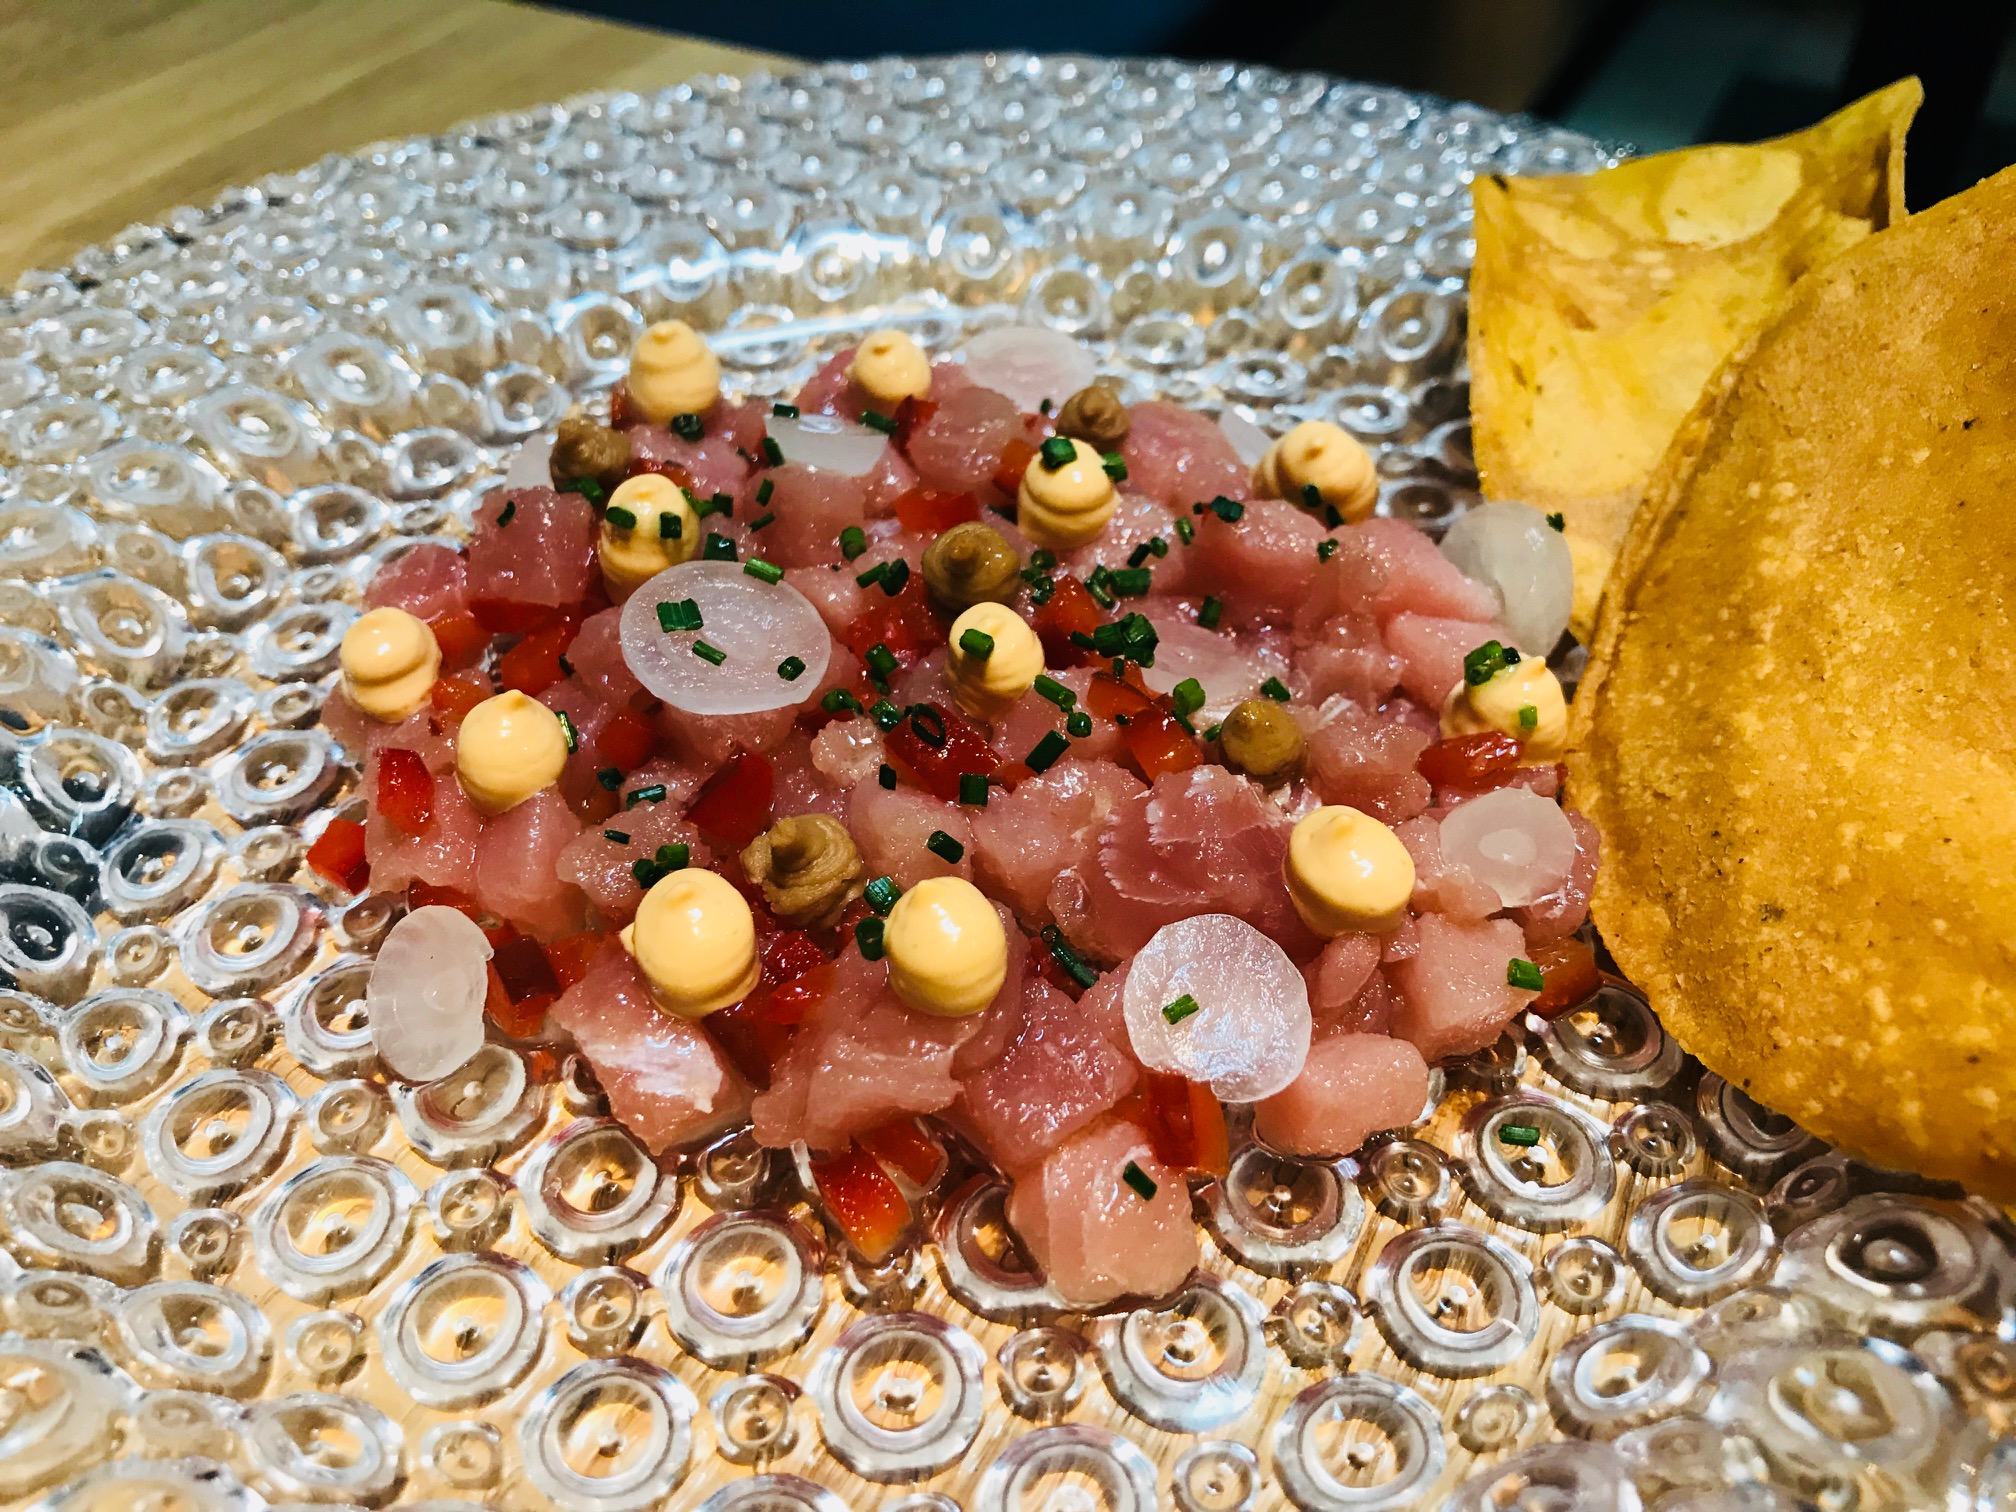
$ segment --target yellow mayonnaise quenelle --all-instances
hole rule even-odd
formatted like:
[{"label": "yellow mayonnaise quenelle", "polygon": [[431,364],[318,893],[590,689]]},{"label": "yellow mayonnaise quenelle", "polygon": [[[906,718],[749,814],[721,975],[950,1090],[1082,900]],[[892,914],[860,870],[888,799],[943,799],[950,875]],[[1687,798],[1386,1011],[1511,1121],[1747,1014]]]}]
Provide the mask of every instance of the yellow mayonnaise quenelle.
[{"label": "yellow mayonnaise quenelle", "polygon": [[456,736],[456,771],[461,786],[475,808],[492,815],[504,813],[558,780],[569,753],[566,731],[555,712],[515,689],[482,701],[467,713]]},{"label": "yellow mayonnaise quenelle", "polygon": [[1305,505],[1319,504],[1335,508],[1347,521],[1357,522],[1369,516],[1378,500],[1378,475],[1371,454],[1343,428],[1329,421],[1311,420],[1300,423],[1271,445],[1253,471],[1254,488],[1263,495]]},{"label": "yellow mayonnaise quenelle", "polygon": [[[1045,667],[1042,643],[1033,628],[1012,608],[989,601],[970,606],[954,622],[949,633],[946,677],[956,702],[965,712],[987,719],[999,718],[1029,689]],[[968,649],[965,643],[975,632],[993,643],[984,655]]]},{"label": "yellow mayonnaise quenelle", "polygon": [[1018,525],[1034,544],[1052,550],[1066,550],[1081,546],[1097,537],[1111,519],[1118,502],[1113,480],[1106,472],[1101,454],[1086,442],[1072,438],[1068,438],[1073,454],[1070,461],[1054,469],[1041,453],[1027,464],[1018,492]]},{"label": "yellow mayonnaise quenelle", "polygon": [[1451,691],[1441,713],[1440,726],[1444,739],[1492,731],[1508,734],[1520,742],[1522,763],[1541,764],[1559,761],[1566,755],[1568,732],[1566,698],[1557,677],[1539,657],[1525,657],[1498,670],[1489,680],[1476,686],[1462,681]]},{"label": "yellow mayonnaise quenelle", "polygon": [[339,652],[343,693],[354,706],[371,718],[386,723],[399,723],[427,705],[439,671],[441,652],[434,633],[426,623],[399,607],[380,607],[361,615],[345,633]]},{"label": "yellow mayonnaise quenelle", "polygon": [[848,371],[851,379],[879,403],[892,408],[907,398],[925,398],[930,392],[932,375],[929,358],[908,334],[893,328],[885,328],[871,333],[860,342]]},{"label": "yellow mayonnaise quenelle", "polygon": [[903,1002],[920,1012],[949,1017],[972,1015],[986,1009],[1004,985],[1007,965],[1007,939],[999,916],[985,895],[969,881],[947,876],[923,879],[898,899],[885,922],[884,943],[891,988]]},{"label": "yellow mayonnaise quenelle", "polygon": [[1381,932],[1397,926],[1402,920],[1416,880],[1412,857],[1392,829],[1369,815],[1347,806],[1333,805],[1316,808],[1293,827],[1283,874],[1295,909],[1312,930],[1328,939],[1352,931]]},{"label": "yellow mayonnaise quenelle", "polygon": [[719,361],[698,333],[684,321],[670,320],[653,324],[642,334],[632,351],[626,387],[638,408],[652,423],[663,424],[680,414],[703,414],[721,397],[721,373]]},{"label": "yellow mayonnaise quenelle", "polygon": [[739,1001],[755,989],[761,977],[754,922],[749,904],[733,886],[714,872],[690,867],[669,873],[651,886],[640,903],[634,921],[619,936],[638,963],[657,1003],[668,1012],[686,1018],[698,1018]]},{"label": "yellow mayonnaise quenelle", "polygon": [[699,518],[686,492],[665,476],[645,472],[622,481],[608,499],[597,543],[599,565],[612,598],[619,601],[655,574],[692,558],[703,538]]}]

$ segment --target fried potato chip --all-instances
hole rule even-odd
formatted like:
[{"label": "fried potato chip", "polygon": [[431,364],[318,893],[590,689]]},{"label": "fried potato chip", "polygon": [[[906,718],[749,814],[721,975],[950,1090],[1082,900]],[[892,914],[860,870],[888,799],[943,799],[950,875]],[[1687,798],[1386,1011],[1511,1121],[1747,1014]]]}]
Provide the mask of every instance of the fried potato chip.
[{"label": "fried potato chip", "polygon": [[1756,329],[1800,275],[1903,216],[1903,142],[1923,92],[1908,78],[1872,94],[1805,131],[1754,146],[1703,146],[1636,159],[1593,175],[1479,179],[1473,186],[1476,250],[1469,300],[1474,448],[1485,494],[1562,513],[1575,567],[1574,631],[1589,640],[1605,578],[1649,475],[1709,376]]},{"label": "fried potato chip", "polygon": [[1757,1099],[1856,1154],[2016,1200],[2016,506],[2016,169],[1869,238],[1799,283],[1776,320],[1713,378],[1656,473],[1618,563],[1575,711],[1570,796],[1604,834],[1594,916],[1617,960],[1684,1046]]}]

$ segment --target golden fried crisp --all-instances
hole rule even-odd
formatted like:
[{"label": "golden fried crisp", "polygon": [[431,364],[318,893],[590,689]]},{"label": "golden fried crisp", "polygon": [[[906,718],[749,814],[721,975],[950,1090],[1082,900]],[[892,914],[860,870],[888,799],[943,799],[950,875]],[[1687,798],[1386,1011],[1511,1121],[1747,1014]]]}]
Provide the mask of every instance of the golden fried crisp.
[{"label": "golden fried crisp", "polygon": [[1576,571],[1573,630],[1588,640],[1603,584],[1648,477],[1704,383],[1804,273],[1903,216],[1903,141],[1923,94],[1916,80],[1907,78],[1859,101],[1805,131],[1754,146],[1708,145],[1637,159],[1592,175],[1479,179],[1473,186],[1476,246],[1470,301],[1470,355],[1475,452],[1486,496],[1521,500],[1563,516]]},{"label": "golden fried crisp", "polygon": [[2016,169],[1868,239],[1798,284],[1778,317],[1712,379],[1654,477],[1617,565],[1576,709],[1569,798],[1600,825],[1605,849],[1593,910],[1609,947],[1683,1045],[1762,1102],[1858,1155],[2016,1200],[2016,378]]}]

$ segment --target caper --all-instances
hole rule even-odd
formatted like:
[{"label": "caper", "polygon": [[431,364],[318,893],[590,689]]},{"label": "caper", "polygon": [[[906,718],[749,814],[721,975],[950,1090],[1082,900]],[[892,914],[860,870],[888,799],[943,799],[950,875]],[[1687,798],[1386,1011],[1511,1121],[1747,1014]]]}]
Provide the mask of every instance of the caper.
[{"label": "caper", "polygon": [[582,479],[594,480],[606,493],[611,492],[626,478],[632,457],[630,437],[583,415],[570,415],[562,419],[550,457],[549,472],[556,488],[565,490]]},{"label": "caper", "polygon": [[978,602],[1012,603],[1020,584],[1021,558],[998,532],[977,520],[956,525],[937,536],[922,556],[922,572],[930,601],[943,612],[955,616]]},{"label": "caper", "polygon": [[740,857],[745,873],[760,885],[771,911],[784,922],[798,927],[832,921],[860,891],[861,856],[848,830],[834,817],[816,813],[781,818],[743,849]]},{"label": "caper", "polygon": [[1305,742],[1299,725],[1288,711],[1272,700],[1257,698],[1242,702],[1229,713],[1219,730],[1219,740],[1227,765],[1266,784],[1287,779],[1301,766]]},{"label": "caper", "polygon": [[1056,415],[1056,428],[1059,434],[1083,440],[1101,452],[1116,451],[1129,435],[1130,425],[1126,406],[1112,389],[1095,383],[1070,396]]}]

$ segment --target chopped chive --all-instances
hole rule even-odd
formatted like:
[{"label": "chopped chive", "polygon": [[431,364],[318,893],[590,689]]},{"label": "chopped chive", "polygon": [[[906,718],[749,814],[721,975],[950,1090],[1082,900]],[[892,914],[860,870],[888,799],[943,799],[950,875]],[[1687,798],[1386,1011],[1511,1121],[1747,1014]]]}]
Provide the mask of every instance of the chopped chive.
[{"label": "chopped chive", "polygon": [[1326,539],[1318,544],[1317,551],[1319,561],[1326,562],[1332,558],[1338,548],[1338,543],[1333,539]]},{"label": "chopped chive", "polygon": [[864,531],[858,526],[849,525],[840,532],[839,545],[845,559],[851,561],[855,559],[865,551],[867,544]]},{"label": "chopped chive", "polygon": [[1536,705],[1528,704],[1519,707],[1517,717],[1518,726],[1522,730],[1531,731],[1537,728],[1538,712]]},{"label": "chopped chive", "polygon": [[1305,507],[1312,509],[1322,508],[1324,502],[1320,488],[1315,483],[1307,483],[1301,487],[1301,498]]},{"label": "chopped chive", "polygon": [[690,846],[685,843],[668,843],[658,847],[654,855],[655,863],[669,872],[685,869],[690,862]]},{"label": "chopped chive", "polygon": [[1187,717],[1202,707],[1206,700],[1207,694],[1198,679],[1191,677],[1181,681],[1171,691],[1172,708],[1177,715]]},{"label": "chopped chive", "polygon": [[1052,413],[1053,407],[1053,400],[1047,396],[1039,401],[1038,413],[1046,417]]},{"label": "chopped chive", "polygon": [[1209,508],[1225,523],[1236,523],[1242,518],[1245,511],[1245,504],[1220,496],[1211,501]]},{"label": "chopped chive", "polygon": [[866,588],[872,586],[881,580],[888,565],[888,562],[880,562],[856,575],[855,580],[858,587]]},{"label": "chopped chive", "polygon": [[1565,532],[1565,514],[1561,512],[1556,512],[1545,515],[1546,523],[1557,532]]},{"label": "chopped chive", "polygon": [[1543,975],[1538,966],[1530,961],[1520,958],[1512,958],[1508,964],[1506,978],[1508,985],[1521,990],[1540,992],[1544,986]]},{"label": "chopped chive", "polygon": [[517,508],[515,500],[509,500],[496,518],[495,522],[499,528],[507,526],[515,516]]},{"label": "chopped chive", "polygon": [[613,829],[603,829],[602,834],[605,839],[615,844],[628,844],[630,839],[629,833]]},{"label": "chopped chive", "polygon": [[1486,684],[1499,672],[1516,662],[1516,654],[1508,659],[1507,649],[1496,639],[1486,642],[1467,653],[1463,661],[1464,678],[1466,685],[1474,687]]},{"label": "chopped chive", "polygon": [[1498,1137],[1502,1142],[1511,1145],[1530,1148],[1538,1145],[1542,1132],[1533,1125],[1508,1124],[1500,1127]]},{"label": "chopped chive", "polygon": [[717,667],[723,664],[727,658],[727,652],[703,640],[696,640],[690,648],[694,655]]},{"label": "chopped chive", "polygon": [[1290,700],[1292,696],[1291,690],[1276,677],[1269,677],[1261,686],[1260,691],[1271,700],[1284,703]]},{"label": "chopped chive", "polygon": [[894,790],[898,784],[898,775],[893,767],[884,762],[879,768],[878,779],[880,786],[886,790]]},{"label": "chopped chive", "polygon": [[734,500],[732,494],[725,491],[718,491],[710,497],[707,512],[720,514],[726,516],[732,516]]},{"label": "chopped chive", "polygon": [[771,512],[766,512],[750,523],[750,529],[752,533],[760,531],[775,522],[775,514]]},{"label": "chopped chive", "polygon": [[1067,712],[1076,705],[1076,695],[1070,688],[1046,675],[1038,674],[1033,685],[1034,691],[1041,697]]},{"label": "chopped chive", "polygon": [[761,445],[761,450],[765,461],[772,467],[782,465],[784,459],[781,448],[775,438],[766,435]]},{"label": "chopped chive", "polygon": [[623,775],[620,769],[615,767],[606,767],[596,771],[596,780],[601,787],[608,791],[614,792],[621,784]]},{"label": "chopped chive", "polygon": [[704,542],[702,555],[704,560],[715,561],[736,561],[738,554],[734,541],[726,536],[710,533]]},{"label": "chopped chive", "polygon": [[635,513],[626,507],[612,505],[605,510],[604,517],[607,522],[623,531],[634,530],[638,522]]},{"label": "chopped chive", "polygon": [[571,717],[564,711],[556,711],[556,718],[561,726],[566,749],[569,754],[575,754],[579,749],[579,736]]},{"label": "chopped chive", "polygon": [[864,959],[872,961],[881,960],[884,955],[884,942],[885,926],[882,919],[870,917],[858,920],[853,933]]},{"label": "chopped chive", "polygon": [[1214,723],[1206,728],[1202,733],[1202,738],[1208,742],[1217,740],[1222,730],[1222,723]]},{"label": "chopped chive", "polygon": [[689,599],[659,603],[656,607],[657,617],[662,630],[668,633],[698,630],[703,627],[703,618],[695,600]]},{"label": "chopped chive", "polygon": [[1090,987],[1098,981],[1099,973],[1081,958],[1064,938],[1055,925],[1045,925],[1041,932],[1040,938],[1058,965],[1081,987]]},{"label": "chopped chive", "polygon": [[869,647],[863,658],[871,675],[886,679],[899,669],[898,659],[885,643],[878,641]]},{"label": "chopped chive", "polygon": [[1222,613],[1222,604],[1216,597],[1206,596],[1201,603],[1197,616],[1197,621],[1200,626],[1207,629],[1214,629],[1218,626]]},{"label": "chopped chive", "polygon": [[828,691],[821,699],[821,708],[829,714],[838,715],[844,712],[859,714],[863,712],[860,702],[854,695],[844,688],[835,688]]},{"label": "chopped chive", "polygon": [[1110,610],[1115,607],[1117,601],[1107,585],[1104,569],[1100,568],[1085,580],[1085,586],[1089,594],[1102,609]]},{"label": "chopped chive", "polygon": [[936,749],[943,749],[947,743],[948,735],[943,717],[931,705],[915,704],[907,711],[912,731],[926,744]]},{"label": "chopped chive", "polygon": [[767,584],[774,585],[781,581],[784,569],[760,558],[751,558],[744,562],[744,571],[746,575],[756,578]]},{"label": "chopped chive", "polygon": [[798,406],[780,402],[774,402],[771,407],[771,415],[782,418],[798,418],[801,412]]},{"label": "chopped chive", "polygon": [[601,508],[608,496],[608,492],[599,481],[593,478],[585,477],[572,480],[562,491],[577,493],[589,501],[592,507]]},{"label": "chopped chive", "polygon": [[754,495],[755,502],[760,506],[768,504],[774,492],[774,480],[765,477],[759,484]]},{"label": "chopped chive", "polygon": [[969,806],[986,807],[988,802],[989,782],[983,774],[965,773],[959,777],[958,791],[960,804]]},{"label": "chopped chive", "polygon": [[1110,573],[1108,580],[1115,594],[1125,597],[1135,597],[1146,596],[1152,585],[1152,571],[1145,567],[1131,567]]},{"label": "chopped chive", "polygon": [[896,558],[884,564],[885,568],[881,576],[880,586],[886,596],[893,598],[899,595],[909,579],[911,569],[906,559]]},{"label": "chopped chive", "polygon": [[1176,1025],[1199,1011],[1201,1006],[1192,994],[1184,993],[1161,1009],[1162,1017],[1171,1025]]},{"label": "chopped chive", "polygon": [[1123,1169],[1122,1177],[1126,1184],[1143,1202],[1152,1200],[1158,1191],[1157,1185],[1140,1167],[1136,1162],[1130,1160]]},{"label": "chopped chive", "polygon": [[1150,555],[1150,549],[1148,543],[1144,541],[1133,548],[1128,557],[1128,567],[1137,568],[1143,565]]},{"label": "chopped chive", "polygon": [[560,653],[555,656],[557,664],[565,676],[572,676],[575,672],[574,666],[569,658],[564,653]]},{"label": "chopped chive", "polygon": [[1040,462],[1045,471],[1054,472],[1070,465],[1076,458],[1076,451],[1073,441],[1069,437],[1053,436],[1045,440],[1039,449]]},{"label": "chopped chive", "polygon": [[956,865],[964,858],[965,846],[949,834],[941,830],[934,830],[927,839],[926,844],[927,849],[948,863]]},{"label": "chopped chive", "polygon": [[675,514],[661,513],[658,518],[658,534],[661,539],[683,539],[683,520]]},{"label": "chopped chive", "polygon": [[778,675],[787,682],[796,681],[807,670],[805,661],[794,655],[784,659],[778,666]]},{"label": "chopped chive", "polygon": [[638,885],[647,890],[656,884],[664,874],[652,859],[639,857],[631,862],[630,870]]},{"label": "chopped chive", "polygon": [[1169,549],[1168,541],[1159,535],[1150,538],[1146,544],[1152,556],[1158,559],[1164,558],[1168,555]]},{"label": "chopped chive", "polygon": [[1102,453],[1101,463],[1102,469],[1110,479],[1116,482],[1125,481],[1128,476],[1127,464],[1121,454],[1117,452]]},{"label": "chopped chive", "polygon": [[871,909],[878,915],[887,916],[901,896],[902,890],[891,877],[884,875],[870,880],[864,887],[864,896]]},{"label": "chopped chive", "polygon": [[699,441],[704,433],[704,422],[702,416],[696,413],[686,413],[672,416],[668,427],[677,435],[686,441]]},{"label": "chopped chive", "polygon": [[867,710],[878,726],[886,732],[892,730],[901,723],[904,715],[892,702],[885,698],[878,700]]},{"label": "chopped chive", "polygon": [[666,796],[666,787],[663,783],[650,785],[634,790],[625,796],[624,805],[626,809],[633,807],[642,802],[656,803],[663,801]]},{"label": "chopped chive", "polygon": [[1039,571],[1046,572],[1052,571],[1058,564],[1058,560],[1054,553],[1044,548],[1039,548],[1031,552],[1029,560],[1031,567]]},{"label": "chopped chive", "polygon": [[1189,518],[1179,518],[1175,523],[1174,529],[1181,543],[1186,546],[1193,544],[1195,537],[1195,525]]},{"label": "chopped chive", "polygon": [[1078,738],[1085,738],[1091,736],[1093,724],[1090,714],[1080,708],[1069,713],[1066,720],[1066,728],[1069,735]]},{"label": "chopped chive", "polygon": [[1048,604],[1055,591],[1055,584],[1053,579],[1046,577],[1038,577],[1031,587],[1030,600],[1033,607],[1040,608]]},{"label": "chopped chive", "polygon": [[862,424],[866,427],[886,435],[894,435],[897,429],[896,422],[891,418],[873,410],[865,410],[860,417]]},{"label": "chopped chive", "polygon": [[1044,772],[1069,750],[1069,743],[1065,736],[1053,730],[1046,733],[1025,758],[1025,763],[1036,773]]},{"label": "chopped chive", "polygon": [[995,642],[992,636],[976,628],[969,628],[960,636],[959,647],[967,655],[979,660],[984,660],[990,657],[995,647]]}]

